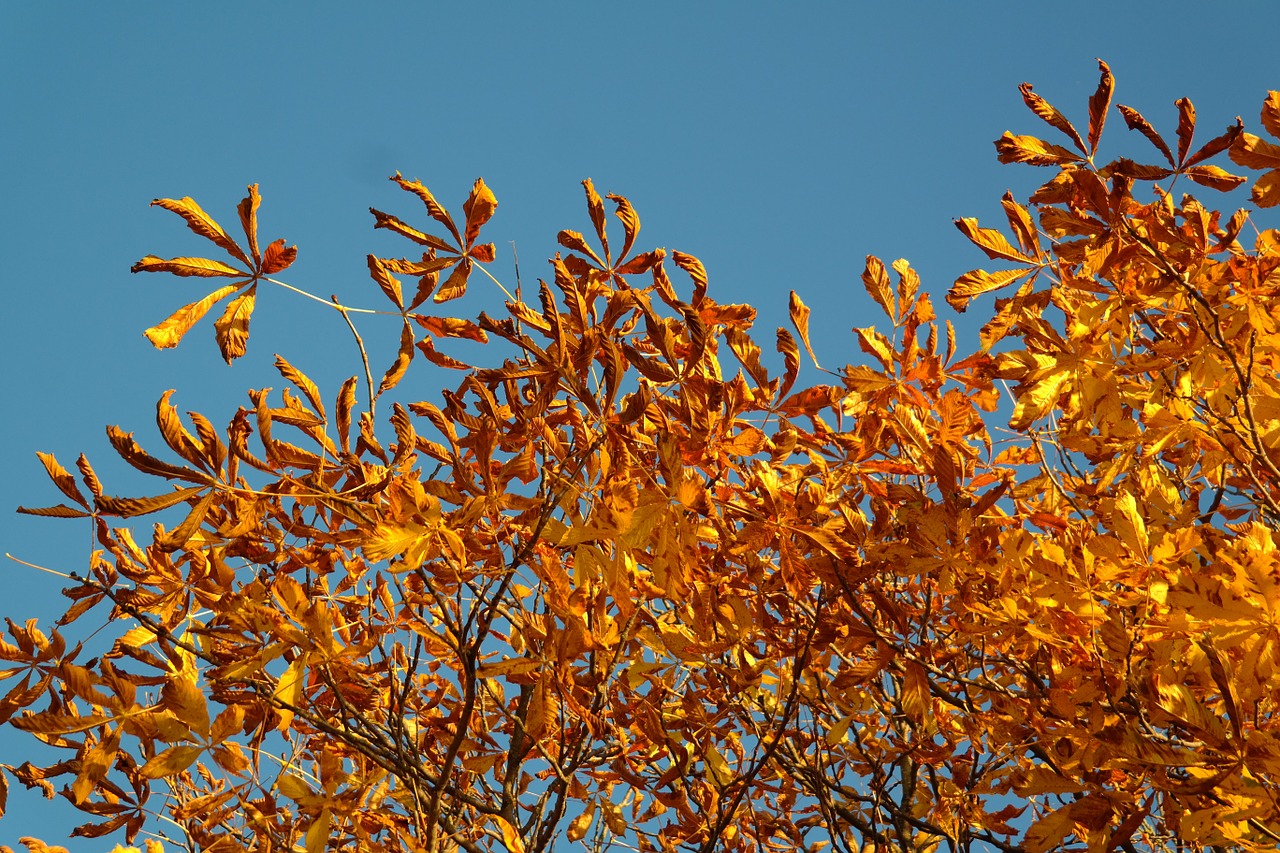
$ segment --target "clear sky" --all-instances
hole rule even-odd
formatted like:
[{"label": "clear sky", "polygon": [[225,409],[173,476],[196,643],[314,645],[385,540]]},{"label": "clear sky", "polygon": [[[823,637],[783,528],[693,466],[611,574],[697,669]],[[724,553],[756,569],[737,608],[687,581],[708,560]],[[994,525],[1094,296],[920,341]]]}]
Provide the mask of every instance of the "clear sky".
[{"label": "clear sky", "polygon": [[[177,351],[155,352],[140,332],[211,288],[199,280],[128,274],[138,257],[186,255],[204,248],[172,214],[147,206],[151,198],[193,196],[231,231],[246,183],[261,183],[263,237],[298,243],[301,255],[285,280],[354,305],[382,306],[365,267],[365,253],[402,256],[411,246],[372,227],[369,205],[421,221],[420,206],[385,179],[396,170],[424,181],[447,206],[459,209],[474,179],[482,174],[501,204],[485,235],[500,247],[494,274],[511,281],[510,242],[516,242],[526,283],[545,272],[558,229],[589,230],[579,180],[629,197],[643,220],[642,248],[666,246],[698,255],[709,269],[713,298],[759,306],[764,340],[786,319],[787,293],[795,288],[814,311],[814,343],[828,365],[861,359],[850,328],[878,321],[858,281],[865,254],[912,260],[943,317],[955,317],[940,299],[956,275],[990,263],[953,228],[952,218],[972,215],[998,227],[1000,194],[1026,191],[1048,172],[997,164],[991,142],[1005,130],[1052,136],[1022,105],[1016,86],[1024,80],[1084,127],[1086,99],[1098,82],[1096,56],[1108,60],[1117,78],[1116,102],[1135,106],[1172,139],[1175,98],[1188,95],[1197,106],[1203,142],[1238,115],[1254,126],[1266,90],[1280,87],[1271,3],[1102,2],[680,3],[23,3],[0,0],[0,247],[4,257],[0,388],[0,551],[67,571],[82,569],[90,544],[86,525],[13,515],[15,505],[59,502],[33,452],[54,451],[67,467],[85,450],[116,494],[136,494],[155,485],[112,464],[102,427],[117,423],[155,447],[154,402],[168,388],[178,388],[173,402],[225,424],[249,387],[282,385],[270,362],[279,351],[322,384],[327,399],[357,366],[348,334],[337,315],[278,289],[260,293],[247,357],[228,369],[218,357],[209,316]],[[0,827],[0,844],[29,833],[58,841],[77,822],[68,810],[15,787]],[[5,614],[17,619],[60,614],[57,579],[4,561]],[[458,311],[468,317],[497,303],[495,289],[475,278]],[[1103,149],[1143,151],[1113,113]],[[26,741],[1,733],[0,764],[29,759]],[[365,338],[394,342],[397,329],[364,324]],[[115,842],[68,842],[71,852],[107,850]],[[423,372],[421,398],[438,399],[438,386]],[[990,307],[989,296],[969,309],[979,319]]]}]

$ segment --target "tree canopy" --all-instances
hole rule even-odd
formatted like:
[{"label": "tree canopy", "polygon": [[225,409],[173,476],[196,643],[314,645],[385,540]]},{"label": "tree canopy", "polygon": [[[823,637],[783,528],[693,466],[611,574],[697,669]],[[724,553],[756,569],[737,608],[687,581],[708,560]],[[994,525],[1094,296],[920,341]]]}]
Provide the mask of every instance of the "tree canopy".
[{"label": "tree canopy", "polygon": [[[1133,107],[1112,105],[1114,78],[1104,62],[1081,129],[1024,83],[1024,103],[1062,138],[1005,133],[995,144],[1000,161],[1045,167],[1049,179],[1023,202],[1006,193],[1000,229],[959,218],[957,228],[998,267],[964,273],[945,295],[954,311],[1001,290],[975,342],[964,345],[907,262],[867,258],[860,280],[884,319],[854,330],[864,357],[834,370],[818,364],[801,295],[790,293],[791,328],[760,335],[753,306],[718,302],[702,261],[681,251],[641,250],[639,216],[627,200],[584,183],[589,229],[560,231],[547,282],[499,281],[486,229],[498,198],[478,179],[455,217],[419,180],[391,179],[415,200],[398,215],[373,209],[374,225],[407,239],[414,258],[367,257],[384,308],[352,308],[282,279],[298,249],[258,238],[259,187],[249,186],[235,238],[191,198],[155,200],[219,250],[220,258],[144,256],[132,270],[218,279],[220,287],[145,332],[156,348],[173,347],[216,304],[215,339],[228,364],[245,352],[258,287],[279,286],[331,304],[352,333],[361,374],[326,392],[283,356],[275,362],[285,387],[254,389],[225,429],[161,396],[155,418],[166,449],[154,455],[120,427],[107,428],[112,448],[136,470],[169,483],[115,494],[81,455],[74,475],[47,452],[38,455],[64,502],[20,511],[92,524],[98,548],[63,592],[71,603],[53,626],[9,620],[0,718],[61,754],[53,764],[4,764],[0,776],[66,799],[90,817],[73,833],[172,851],[659,851],[1274,850],[1280,841],[1278,679],[1280,652],[1280,231],[1256,228],[1246,208],[1226,216],[1195,197],[1247,183],[1212,160],[1256,171],[1254,206],[1280,204],[1280,146],[1235,125],[1197,145],[1195,107],[1182,98],[1169,139]],[[1152,147],[1150,159],[1102,158],[1099,143],[1113,110]],[[355,321],[391,324],[399,355],[381,374],[371,365]],[[502,288],[506,315],[450,316],[477,285]],[[1280,92],[1266,94],[1260,129],[1280,139]],[[163,512],[163,522],[137,532],[127,519]],[[457,377],[435,394],[414,377]]]}]

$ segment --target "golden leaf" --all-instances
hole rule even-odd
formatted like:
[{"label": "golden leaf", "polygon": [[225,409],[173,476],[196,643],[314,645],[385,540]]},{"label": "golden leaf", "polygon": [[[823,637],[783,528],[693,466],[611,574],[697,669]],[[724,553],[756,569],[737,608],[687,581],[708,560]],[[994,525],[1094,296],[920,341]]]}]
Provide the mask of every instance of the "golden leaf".
[{"label": "golden leaf", "polygon": [[197,745],[176,745],[168,748],[148,761],[138,771],[144,778],[157,779],[175,775],[187,769],[204,752],[204,747]]},{"label": "golden leaf", "polygon": [[178,214],[187,222],[189,228],[198,235],[210,240],[247,265],[252,266],[251,262],[236,242],[229,237],[217,222],[207,215],[193,199],[188,196],[181,199],[157,199],[152,201],[152,206],[159,206]]},{"label": "golden leaf", "polygon": [[153,256],[145,256],[133,265],[130,271],[134,273],[143,272],[167,272],[184,277],[243,277],[249,273],[214,260],[195,257],[179,257],[168,260]]},{"label": "golden leaf", "polygon": [[246,282],[238,282],[215,291],[198,301],[182,307],[163,322],[146,330],[144,334],[156,348],[169,348],[177,346],[183,337],[209,310],[215,304],[239,289]]},{"label": "golden leaf", "polygon": [[223,314],[215,323],[215,334],[223,358],[229,365],[235,359],[244,355],[249,332],[249,324],[256,300],[256,284],[228,304]]}]

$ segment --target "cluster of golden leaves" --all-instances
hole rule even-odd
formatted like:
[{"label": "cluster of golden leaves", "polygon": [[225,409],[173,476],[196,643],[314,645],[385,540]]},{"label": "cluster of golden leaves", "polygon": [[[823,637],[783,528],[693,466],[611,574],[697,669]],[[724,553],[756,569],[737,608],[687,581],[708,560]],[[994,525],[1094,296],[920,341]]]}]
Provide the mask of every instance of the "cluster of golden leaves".
[{"label": "cluster of golden leaves", "polygon": [[[810,310],[791,293],[792,326],[773,335],[783,372],[771,372],[753,333],[754,308],[713,301],[703,264],[682,252],[633,253],[641,221],[625,198],[609,196],[624,232],[621,252],[612,254],[604,200],[584,181],[593,240],[568,230],[535,300],[512,294],[503,317],[445,318],[419,308],[461,297],[471,272],[494,256],[477,238],[498,202],[478,181],[459,226],[422,184],[394,177],[449,234],[439,238],[377,210],[375,222],[425,248],[421,261],[368,257],[370,274],[402,319],[400,354],[358,416],[354,377],[329,409],[316,384],[281,357],[282,394],[254,391],[224,433],[195,413],[189,430],[164,394],[156,418],[173,463],[152,455],[115,427],[108,436],[127,463],[176,487],[145,498],[109,497],[82,456],[79,482],[49,454],[39,458],[69,503],[28,512],[91,517],[101,547],[65,594],[73,601],[55,631],[9,621],[0,717],[66,756],[50,766],[4,765],[9,774],[94,816],[76,835],[146,834],[194,851],[419,851],[710,850],[1274,850],[1280,838],[1280,548],[1280,319],[1280,232],[1266,230],[1245,246],[1246,211],[1225,218],[1172,187],[1179,178],[1219,191],[1244,181],[1207,161],[1220,153],[1263,174],[1252,191],[1259,206],[1279,203],[1280,148],[1234,126],[1193,151],[1195,109],[1180,99],[1175,147],[1133,108],[1117,108],[1165,162],[1094,161],[1115,85],[1105,63],[1083,134],[1026,84],[1025,103],[1073,146],[1008,133],[996,143],[1000,159],[1054,169],[1026,206],[1004,197],[1010,236],[963,218],[957,227],[1004,270],[965,273],[946,296],[953,308],[1005,286],[975,352],[963,356],[909,264],[868,258],[861,282],[887,319],[854,332],[868,360],[798,386]],[[134,268],[242,278],[148,332],[159,347],[170,345],[214,302],[245,286],[217,326],[224,357],[242,353],[254,287],[293,258],[281,241],[257,252],[254,187],[240,211],[251,250],[244,252],[190,200],[160,202],[242,263],[146,258]],[[415,352],[462,377],[440,402],[394,403],[385,441],[371,412],[373,397],[403,389]],[[87,662],[63,632],[100,605],[110,608],[111,650]],[[472,366],[436,349],[435,339],[468,338],[507,358]],[[115,520],[176,507],[187,514],[141,541]],[[1262,126],[1280,136],[1280,94],[1264,103]],[[408,303],[398,275],[418,279]]]}]

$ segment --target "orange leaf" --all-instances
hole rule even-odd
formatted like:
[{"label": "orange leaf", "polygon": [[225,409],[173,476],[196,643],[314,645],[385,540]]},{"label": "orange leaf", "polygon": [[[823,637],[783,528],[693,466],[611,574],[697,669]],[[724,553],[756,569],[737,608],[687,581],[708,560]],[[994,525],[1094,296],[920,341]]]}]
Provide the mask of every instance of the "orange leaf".
[{"label": "orange leaf", "polygon": [[223,314],[215,323],[215,335],[224,360],[229,364],[235,359],[244,355],[249,332],[249,322],[254,309],[256,298],[256,283],[244,293],[229,303]]},{"label": "orange leaf", "polygon": [[1114,90],[1114,78],[1107,64],[1099,58],[1098,62],[1101,73],[1099,84],[1094,94],[1089,98],[1089,126],[1088,133],[1089,151],[1091,155],[1095,152],[1103,130]]},{"label": "orange leaf", "polygon": [[811,311],[802,301],[793,289],[790,293],[789,311],[791,319],[802,341],[816,368],[822,370],[810,343],[809,334],[809,322]]},{"label": "orange leaf", "polygon": [[257,234],[257,213],[261,200],[258,183],[247,185],[248,196],[241,201],[237,208],[243,229],[246,235],[249,247],[249,253],[255,263],[260,261],[260,255]]},{"label": "orange leaf", "polygon": [[252,266],[251,262],[240,247],[225,232],[218,223],[208,216],[192,198],[184,197],[180,199],[157,199],[152,201],[152,206],[158,206],[176,213],[184,218],[193,232],[210,240],[247,265]]},{"label": "orange leaf", "polygon": [[1120,104],[1118,108],[1124,118],[1129,129],[1139,131],[1158,149],[1172,167],[1176,165],[1173,155],[1167,144],[1154,128],[1137,110]]},{"label": "orange leaf", "polygon": [[204,487],[189,487],[159,496],[140,498],[121,498],[102,496],[95,500],[98,509],[106,514],[124,517],[132,517],[156,512],[174,506],[187,500],[202,491]]},{"label": "orange leaf", "polygon": [[1000,163],[1025,163],[1038,166],[1062,165],[1082,161],[1082,157],[1062,147],[1053,145],[1035,137],[1015,135],[1007,131],[995,143]]},{"label": "orange leaf", "polygon": [[1034,93],[1030,83],[1024,83],[1019,86],[1024,102],[1036,115],[1056,129],[1067,135],[1076,146],[1083,152],[1087,151],[1085,144],[1072,124],[1055,108],[1040,96]]},{"label": "orange leaf", "polygon": [[1027,263],[1032,263],[1033,259],[1013,247],[1001,233],[995,229],[979,228],[977,218],[967,217],[953,220],[957,228],[972,242],[981,249],[993,260],[1001,259]]},{"label": "orange leaf", "polygon": [[463,207],[466,219],[465,230],[465,246],[469,248],[474,244],[483,225],[491,219],[498,205],[496,197],[480,178],[477,179],[470,194]]}]

